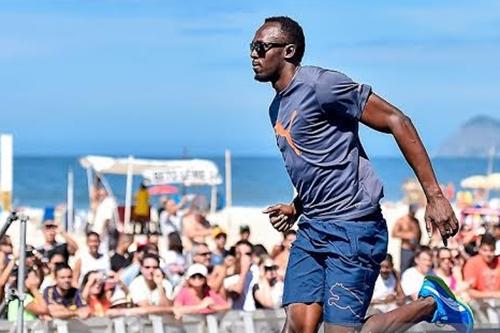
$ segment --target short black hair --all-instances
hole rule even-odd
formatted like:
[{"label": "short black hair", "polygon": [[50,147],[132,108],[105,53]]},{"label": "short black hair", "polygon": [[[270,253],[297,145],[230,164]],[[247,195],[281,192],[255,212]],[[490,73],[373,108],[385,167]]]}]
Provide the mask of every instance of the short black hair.
[{"label": "short black hair", "polygon": [[493,247],[494,250],[496,246],[496,240],[494,236],[488,233],[486,233],[481,237],[480,246],[480,247],[484,245],[490,246]]},{"label": "short black hair", "polygon": [[273,23],[275,22],[280,24],[280,27],[283,33],[287,34],[287,38],[286,42],[291,44],[295,44],[296,48],[295,54],[292,60],[295,63],[299,64],[302,60],[305,50],[305,38],[303,30],[301,26],[294,20],[289,17],[285,16],[273,16],[265,19],[265,23]]},{"label": "short black hair", "polygon": [[72,268],[66,263],[57,263],[55,267],[54,274],[57,275],[59,271],[64,269],[68,269],[72,271]]},{"label": "short black hair", "polygon": [[145,253],[141,261],[141,266],[144,265],[145,260],[148,259],[152,259],[156,260],[159,265],[160,263],[160,261],[159,256],[153,253],[148,252],[146,253]]},{"label": "short black hair", "polygon": [[91,236],[96,236],[100,241],[100,236],[97,232],[93,231],[89,231],[88,233],[87,231],[86,237],[89,238]]}]

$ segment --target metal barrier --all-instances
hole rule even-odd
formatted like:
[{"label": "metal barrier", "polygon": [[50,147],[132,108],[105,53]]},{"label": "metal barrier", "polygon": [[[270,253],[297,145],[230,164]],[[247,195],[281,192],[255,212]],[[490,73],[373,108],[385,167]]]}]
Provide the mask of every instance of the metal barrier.
[{"label": "metal barrier", "polygon": [[[210,315],[200,315],[186,316],[180,321],[175,319],[171,316],[166,315],[162,316],[152,315],[140,317],[135,316],[114,318],[100,317],[90,318],[86,320],[73,319],[68,321],[60,320],[54,320],[49,322],[37,321],[29,321],[25,322],[24,332],[29,333],[280,333],[285,319],[284,310],[259,310],[254,312],[230,311],[224,314]],[[408,332],[414,333],[421,332],[429,333],[434,332],[456,332],[453,328],[448,326],[440,327],[425,322],[414,326]],[[500,332],[499,325],[478,324],[473,332],[487,333]],[[0,333],[13,333],[16,329],[15,322],[0,321]],[[319,332],[324,332],[320,327]]]}]

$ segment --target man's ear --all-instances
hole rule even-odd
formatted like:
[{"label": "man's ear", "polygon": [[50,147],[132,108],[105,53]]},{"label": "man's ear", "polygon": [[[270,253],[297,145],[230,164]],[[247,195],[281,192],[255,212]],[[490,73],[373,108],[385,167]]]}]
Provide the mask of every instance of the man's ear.
[{"label": "man's ear", "polygon": [[289,60],[293,58],[295,54],[296,50],[296,46],[294,44],[290,44],[286,46],[284,50],[285,54],[285,59],[287,59]]}]

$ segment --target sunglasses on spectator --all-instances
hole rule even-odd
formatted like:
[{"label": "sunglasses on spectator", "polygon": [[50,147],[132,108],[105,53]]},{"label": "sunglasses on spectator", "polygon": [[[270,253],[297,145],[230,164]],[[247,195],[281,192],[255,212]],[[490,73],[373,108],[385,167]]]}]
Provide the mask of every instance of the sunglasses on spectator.
[{"label": "sunglasses on spectator", "polygon": [[270,49],[278,47],[283,47],[289,44],[289,43],[266,42],[260,41],[256,41],[251,43],[250,44],[250,52],[251,52],[255,51],[259,57],[264,57],[265,55]]},{"label": "sunglasses on spectator", "polygon": [[48,224],[43,227],[46,229],[56,229],[57,227],[57,225],[53,224]]},{"label": "sunglasses on spectator", "polygon": [[446,260],[450,260],[450,261],[454,259],[451,257],[441,257],[438,259],[443,261]]},{"label": "sunglasses on spectator", "polygon": [[275,271],[279,268],[276,266],[265,266],[264,268],[265,272]]}]

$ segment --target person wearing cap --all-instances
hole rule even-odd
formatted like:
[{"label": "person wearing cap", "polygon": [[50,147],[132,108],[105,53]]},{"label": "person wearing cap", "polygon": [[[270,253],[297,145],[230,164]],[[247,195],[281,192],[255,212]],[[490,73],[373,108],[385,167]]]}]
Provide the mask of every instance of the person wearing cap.
[{"label": "person wearing cap", "polygon": [[176,318],[179,318],[186,314],[206,314],[229,310],[230,306],[223,298],[209,287],[207,280],[208,270],[204,265],[195,263],[189,267],[186,273],[187,280],[185,285],[180,291],[174,301],[174,313]]},{"label": "person wearing cap", "polygon": [[228,255],[229,251],[226,249],[227,233],[221,228],[217,226],[212,229],[212,234],[214,239],[215,247],[212,253],[211,263],[214,266],[223,264],[224,258]]},{"label": "person wearing cap", "polygon": [[278,273],[279,266],[269,257],[263,260],[260,266],[261,274],[259,281],[254,285],[252,290],[257,310],[258,309],[276,309],[281,307],[281,301],[283,293],[283,282],[279,280]]},{"label": "person wearing cap", "polygon": [[[64,256],[66,263],[68,260],[70,255],[74,255],[78,249],[78,245],[76,241],[68,232],[64,230],[52,219],[44,219],[42,223],[42,229],[43,233],[44,241],[43,245],[36,250],[47,260],[51,254],[55,252],[60,253]],[[57,241],[57,236],[59,235],[66,241],[61,243]]]}]

